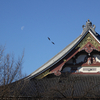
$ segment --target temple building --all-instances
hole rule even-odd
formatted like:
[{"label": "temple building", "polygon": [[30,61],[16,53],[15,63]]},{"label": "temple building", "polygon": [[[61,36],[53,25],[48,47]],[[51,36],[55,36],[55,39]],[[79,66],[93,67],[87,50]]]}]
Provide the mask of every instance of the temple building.
[{"label": "temple building", "polygon": [[[61,51],[51,59],[27,77],[23,79],[18,81],[11,84],[10,87],[13,91],[12,93],[12,90],[9,94],[9,97],[12,98],[14,97],[19,98],[25,100],[100,100],[100,36],[95,30],[96,25],[92,25],[92,21],[91,23],[90,20],[88,20],[85,25],[82,26],[83,30],[79,37],[78,37]],[[15,95],[15,93],[17,90],[19,94]]]},{"label": "temple building", "polygon": [[88,20],[85,25],[82,26],[83,30],[79,37],[78,37],[71,43],[67,46],[61,51],[51,59],[43,65],[38,69],[28,76],[26,79],[30,80],[30,82],[34,82],[34,79],[36,83],[35,84],[37,88],[38,92],[35,94],[39,93],[39,96],[44,98],[57,98],[54,100],[58,100],[59,98],[64,100],[65,99],[74,100],[85,99],[83,100],[90,99],[96,99],[100,98],[100,36],[95,30],[96,25],[92,25],[92,21],[91,23],[90,20]]},{"label": "temple building", "polygon": [[66,73],[67,72],[71,74],[100,74],[100,35],[96,32],[95,31],[95,25],[91,25],[93,24],[88,20],[85,25],[81,26],[83,27],[83,31],[79,37],[78,37],[71,43],[60,52],[51,59],[46,63],[34,72],[27,77],[30,79],[35,78],[40,79],[45,78],[43,77],[49,76],[53,74],[56,76],[60,76],[62,73]]}]

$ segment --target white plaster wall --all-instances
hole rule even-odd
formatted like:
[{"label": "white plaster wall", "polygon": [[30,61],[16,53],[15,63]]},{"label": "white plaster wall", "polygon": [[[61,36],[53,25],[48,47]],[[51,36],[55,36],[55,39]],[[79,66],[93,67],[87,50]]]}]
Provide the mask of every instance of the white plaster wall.
[{"label": "white plaster wall", "polygon": [[99,62],[100,64],[100,55],[93,55],[95,58],[96,62]]},{"label": "white plaster wall", "polygon": [[76,59],[76,63],[84,62],[84,60],[86,56],[87,55],[82,55],[78,56],[78,58]]},{"label": "white plaster wall", "polygon": [[77,70],[78,68],[78,72],[89,73],[95,73],[100,72],[100,67],[78,67]]}]

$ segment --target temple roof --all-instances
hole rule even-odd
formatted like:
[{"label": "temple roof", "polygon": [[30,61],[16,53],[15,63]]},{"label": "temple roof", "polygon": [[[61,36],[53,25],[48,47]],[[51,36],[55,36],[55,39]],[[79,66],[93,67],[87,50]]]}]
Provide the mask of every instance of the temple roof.
[{"label": "temple roof", "polygon": [[30,79],[35,77],[47,70],[58,62],[71,52],[75,47],[75,46],[79,44],[81,40],[85,37],[88,32],[100,43],[100,36],[95,30],[96,26],[91,24],[93,23],[89,21],[91,20],[89,20],[85,23],[87,24],[82,26],[83,30],[80,36],[78,37],[72,42],[61,51],[47,62],[35,71],[28,76],[27,78]]}]

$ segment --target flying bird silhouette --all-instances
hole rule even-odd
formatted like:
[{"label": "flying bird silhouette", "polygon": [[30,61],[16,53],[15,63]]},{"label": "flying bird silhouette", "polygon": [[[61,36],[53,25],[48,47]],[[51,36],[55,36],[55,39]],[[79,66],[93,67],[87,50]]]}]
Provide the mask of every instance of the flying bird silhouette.
[{"label": "flying bird silhouette", "polygon": [[52,44],[56,44],[53,42],[52,42],[50,38],[48,37],[47,36],[48,40],[50,40]]},{"label": "flying bird silhouette", "polygon": [[53,41],[52,44],[55,44]]},{"label": "flying bird silhouette", "polygon": [[48,39],[49,40],[50,40],[49,36]]}]

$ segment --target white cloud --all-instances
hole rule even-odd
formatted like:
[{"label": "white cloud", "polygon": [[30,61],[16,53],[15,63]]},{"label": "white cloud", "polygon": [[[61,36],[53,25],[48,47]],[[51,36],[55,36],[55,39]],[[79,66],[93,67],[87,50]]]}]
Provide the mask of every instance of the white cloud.
[{"label": "white cloud", "polygon": [[24,28],[24,26],[22,26],[21,29],[22,31]]}]

